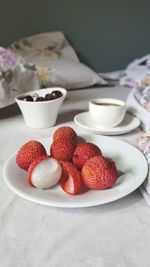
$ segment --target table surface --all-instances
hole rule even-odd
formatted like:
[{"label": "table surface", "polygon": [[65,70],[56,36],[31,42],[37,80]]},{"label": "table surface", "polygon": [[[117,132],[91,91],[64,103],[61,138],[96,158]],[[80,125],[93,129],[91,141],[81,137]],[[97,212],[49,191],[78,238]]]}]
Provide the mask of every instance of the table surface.
[{"label": "table surface", "polygon": [[[54,131],[55,127],[47,129],[34,129],[28,128],[25,124],[18,108],[15,103],[15,105],[0,110],[0,171],[1,175],[0,198],[0,266],[7,267],[18,267],[22,266],[26,267],[39,267],[37,266],[52,267],[58,266],[67,267],[134,267],[146,267],[150,266],[149,250],[150,246],[150,209],[138,190],[127,196],[114,202],[107,204],[89,208],[69,209],[53,208],[36,204],[23,199],[13,193],[6,185],[3,178],[3,166],[9,155],[18,149],[22,144],[31,139],[36,139],[48,137]],[[69,123],[77,130],[80,129],[72,122],[75,115],[88,109],[88,99],[100,97],[112,97],[126,100],[128,94],[131,89],[120,87],[104,87],[70,91],[60,110],[56,126]],[[141,131],[139,127],[133,132],[115,137],[126,141],[132,144],[136,144],[139,135]]]}]

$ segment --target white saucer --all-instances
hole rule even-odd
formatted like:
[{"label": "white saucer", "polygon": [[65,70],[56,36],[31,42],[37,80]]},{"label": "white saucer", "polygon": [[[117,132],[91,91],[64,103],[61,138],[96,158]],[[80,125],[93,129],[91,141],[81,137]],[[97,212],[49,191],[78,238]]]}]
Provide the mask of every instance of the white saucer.
[{"label": "white saucer", "polygon": [[131,131],[137,128],[140,124],[140,122],[136,117],[129,113],[126,113],[126,115],[124,119],[118,126],[111,128],[108,129],[108,128],[94,126],[94,124],[90,117],[89,112],[82,112],[75,116],[74,119],[75,123],[84,129],[91,132],[96,134],[113,135],[118,135],[126,133]]}]

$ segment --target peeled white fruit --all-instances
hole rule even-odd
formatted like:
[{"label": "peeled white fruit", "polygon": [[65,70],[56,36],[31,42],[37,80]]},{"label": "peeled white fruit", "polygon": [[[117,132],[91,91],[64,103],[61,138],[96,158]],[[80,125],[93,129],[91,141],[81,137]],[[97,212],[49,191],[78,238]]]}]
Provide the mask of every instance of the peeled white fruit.
[{"label": "peeled white fruit", "polygon": [[52,187],[57,184],[60,179],[62,171],[62,167],[61,166],[56,159],[52,158],[48,158],[48,159],[43,160],[36,166],[32,172],[31,179],[32,184],[36,187],[40,189],[46,189]]}]

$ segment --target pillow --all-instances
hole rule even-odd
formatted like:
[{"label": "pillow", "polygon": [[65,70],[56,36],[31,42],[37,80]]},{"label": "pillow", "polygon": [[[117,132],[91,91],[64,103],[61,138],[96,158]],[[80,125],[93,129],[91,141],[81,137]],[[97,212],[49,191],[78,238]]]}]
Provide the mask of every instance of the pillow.
[{"label": "pillow", "polygon": [[80,62],[74,50],[70,45],[62,32],[53,32],[49,33],[44,33],[25,38],[15,42],[10,45],[10,47],[14,52],[23,57],[26,62],[31,62],[34,64],[37,71],[37,78],[39,79],[40,87],[61,86],[70,89],[88,87],[92,86],[96,84],[100,84],[104,85],[107,84],[106,81],[99,76],[91,69]]},{"label": "pillow", "polygon": [[40,85],[41,88],[45,87],[54,86],[61,86],[67,88],[65,89],[69,89],[82,88],[92,86],[96,84],[106,84],[106,82],[102,79],[92,70],[90,68],[79,62],[72,61],[65,59],[61,59],[50,61],[44,61],[40,60],[40,61],[35,59],[33,62],[35,64]]},{"label": "pillow", "polygon": [[63,33],[61,32],[50,32],[48,33],[42,33],[25,38],[24,38],[12,43],[10,46],[10,50],[11,49],[16,53],[22,56],[27,60],[30,61],[34,60],[34,58],[38,58],[40,59],[42,58],[46,60],[51,60],[60,58],[64,58],[69,59],[73,61],[79,62],[79,60],[74,50],[68,42]]},{"label": "pillow", "polygon": [[39,84],[34,66],[30,64],[26,64],[22,58],[18,56],[8,49],[7,49],[0,47],[0,108],[2,108],[11,104],[15,102],[15,97],[19,94],[33,88],[38,89],[39,88]]}]

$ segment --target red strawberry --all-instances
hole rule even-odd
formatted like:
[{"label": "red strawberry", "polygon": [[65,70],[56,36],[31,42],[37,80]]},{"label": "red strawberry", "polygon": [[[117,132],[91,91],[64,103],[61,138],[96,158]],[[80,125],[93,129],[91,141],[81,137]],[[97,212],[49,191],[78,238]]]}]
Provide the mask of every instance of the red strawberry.
[{"label": "red strawberry", "polygon": [[71,161],[72,159],[73,154],[75,149],[75,145],[73,143],[70,139],[59,139],[55,140],[52,144],[50,148],[51,156],[58,160],[64,160]]},{"label": "red strawberry", "polygon": [[116,167],[115,162],[106,158],[102,156],[96,156],[94,157],[93,157],[86,162],[82,169],[81,174],[83,182],[88,188],[93,189],[106,189],[112,187],[115,183],[117,179],[118,175]]},{"label": "red strawberry", "polygon": [[77,140],[77,134],[74,130],[74,129],[68,126],[61,126],[63,127],[59,127],[54,133],[53,138],[54,141],[58,139],[67,139],[65,138],[70,139],[76,146]]},{"label": "red strawberry", "polygon": [[90,159],[91,157],[101,155],[101,151],[99,147],[92,143],[82,143],[78,145],[77,146],[74,152],[73,157],[73,162],[76,167],[80,170],[81,170],[86,161]]},{"label": "red strawberry", "polygon": [[62,175],[60,181],[60,185],[65,192],[72,195],[78,194],[80,190],[81,182],[81,177],[79,172],[76,168],[71,162],[63,161],[61,162],[62,168]]},{"label": "red strawberry", "polygon": [[19,150],[16,157],[16,162],[20,168],[25,169],[23,170],[28,170],[28,168],[32,161],[43,155],[46,155],[46,151],[44,147],[40,142],[33,140],[31,140],[22,146]]}]

